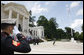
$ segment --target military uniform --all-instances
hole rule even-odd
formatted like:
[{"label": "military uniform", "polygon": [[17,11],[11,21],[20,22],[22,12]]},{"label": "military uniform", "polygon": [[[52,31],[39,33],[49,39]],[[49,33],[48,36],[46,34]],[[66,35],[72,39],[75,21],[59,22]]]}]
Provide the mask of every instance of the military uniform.
[{"label": "military uniform", "polygon": [[14,40],[9,34],[5,32],[1,32],[1,54],[14,54],[14,51],[19,52],[26,53],[31,51],[30,45],[28,44],[25,38],[21,38],[24,36],[21,34],[17,34],[17,39],[18,37],[19,42],[15,41]]}]

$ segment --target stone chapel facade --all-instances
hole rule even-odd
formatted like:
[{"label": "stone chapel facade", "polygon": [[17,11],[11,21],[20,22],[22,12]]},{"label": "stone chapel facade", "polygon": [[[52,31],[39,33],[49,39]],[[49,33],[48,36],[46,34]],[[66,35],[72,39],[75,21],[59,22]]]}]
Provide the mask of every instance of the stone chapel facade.
[{"label": "stone chapel facade", "polygon": [[44,38],[44,30],[43,26],[31,27],[29,27],[29,22],[30,24],[29,19],[29,17],[30,15],[26,8],[25,7],[25,6],[18,4],[14,3],[10,2],[12,3],[5,4],[1,4],[1,19],[16,19],[16,26],[19,27],[19,24],[22,30],[20,31],[26,36],[30,35],[29,34],[29,31],[32,31],[32,38],[38,38],[36,37],[43,38]]}]

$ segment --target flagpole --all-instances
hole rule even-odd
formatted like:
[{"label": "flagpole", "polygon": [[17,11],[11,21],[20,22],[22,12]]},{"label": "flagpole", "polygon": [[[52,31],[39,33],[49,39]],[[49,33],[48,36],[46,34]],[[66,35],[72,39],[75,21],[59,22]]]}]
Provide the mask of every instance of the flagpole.
[{"label": "flagpole", "polygon": [[[72,27],[71,28],[71,42],[74,42],[73,34]],[[68,6],[68,17],[72,16],[70,14],[70,8]]]},{"label": "flagpole", "polygon": [[73,31],[71,27],[71,37],[73,37]]}]

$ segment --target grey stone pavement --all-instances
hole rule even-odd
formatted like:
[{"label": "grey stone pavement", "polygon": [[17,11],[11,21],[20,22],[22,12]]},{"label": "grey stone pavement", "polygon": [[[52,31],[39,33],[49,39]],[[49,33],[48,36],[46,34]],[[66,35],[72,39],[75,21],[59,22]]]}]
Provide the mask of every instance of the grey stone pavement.
[{"label": "grey stone pavement", "polygon": [[53,41],[48,41],[50,42],[43,42],[38,44],[40,45],[36,45],[30,44],[32,50],[30,50],[32,51],[28,53],[24,53],[14,52],[14,54],[83,54],[83,43],[78,43],[66,42],[56,41],[54,46],[53,44]]}]

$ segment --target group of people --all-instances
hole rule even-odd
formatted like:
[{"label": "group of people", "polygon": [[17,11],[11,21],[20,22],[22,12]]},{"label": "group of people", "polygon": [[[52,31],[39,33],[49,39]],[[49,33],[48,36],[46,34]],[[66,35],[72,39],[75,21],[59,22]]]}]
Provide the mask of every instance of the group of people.
[{"label": "group of people", "polygon": [[38,38],[34,38],[33,40],[33,44],[36,45],[37,44],[38,45],[39,43],[39,39]]},{"label": "group of people", "polygon": [[38,45],[40,41],[39,40],[41,39],[37,38],[33,38],[28,36],[27,39],[28,43],[33,43],[34,45]]},{"label": "group of people", "polygon": [[[29,35],[27,39],[29,42],[33,42],[34,45],[38,44],[37,45],[39,44],[39,39],[40,41],[39,37],[35,37],[33,36],[31,31],[29,31]],[[32,39],[32,37],[33,37],[33,38]]]}]

